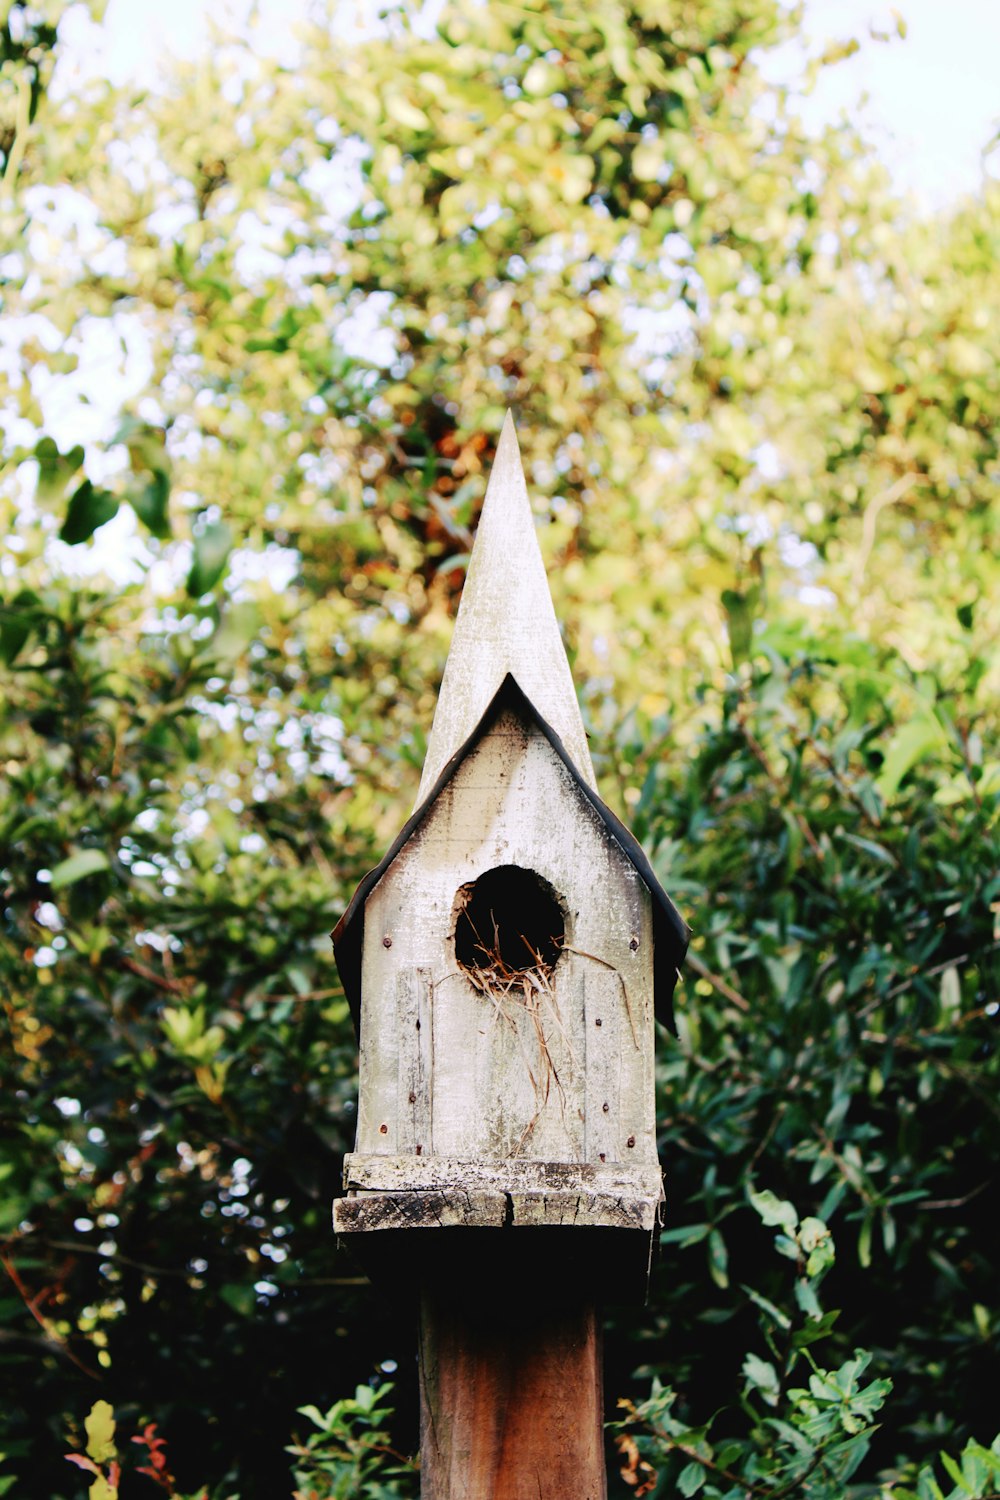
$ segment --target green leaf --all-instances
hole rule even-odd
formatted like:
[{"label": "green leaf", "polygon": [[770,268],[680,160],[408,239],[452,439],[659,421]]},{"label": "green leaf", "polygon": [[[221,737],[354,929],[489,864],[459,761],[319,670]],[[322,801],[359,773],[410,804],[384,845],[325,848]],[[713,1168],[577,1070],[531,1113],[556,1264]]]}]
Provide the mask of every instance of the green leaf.
[{"label": "green leaf", "polygon": [[878,793],[887,803],[893,799],[903,779],[914,766],[927,756],[947,743],[945,731],[939,720],[930,714],[921,714],[899,729],[890,741],[876,785]]},{"label": "green leaf", "polygon": [[162,540],[170,537],[171,529],[168,514],[168,504],[170,492],[170,480],[166,470],[158,469],[152,473],[151,477],[129,494],[129,500],[136,514],[152,535]]},{"label": "green leaf", "polygon": [[36,494],[39,503],[43,505],[61,500],[69,480],[80,468],[84,459],[83,447],[77,446],[62,455],[52,437],[43,437],[35,447],[34,455],[39,467]]},{"label": "green leaf", "polygon": [[840,1316],[839,1309],[822,1314],[812,1287],[806,1282],[800,1282],[812,1295],[812,1306],[807,1306],[799,1299],[800,1305],[810,1318],[809,1322],[793,1334],[792,1344],[795,1349],[805,1348],[827,1337]]},{"label": "green leaf", "polygon": [[246,600],[228,606],[223,613],[220,623],[209,644],[209,649],[214,660],[224,662],[235,662],[260,633],[262,618],[260,607],[255,600]]},{"label": "green leaf", "polygon": [[956,965],[950,965],[942,971],[940,986],[940,1011],[942,1020],[953,1024],[961,1009],[962,994],[960,977]]},{"label": "green leaf", "polygon": [[725,1288],[729,1285],[728,1270],[728,1251],[723,1237],[719,1231],[713,1228],[708,1236],[708,1259],[710,1274],[715,1284],[721,1288]]},{"label": "green leaf", "polygon": [[106,1400],[98,1400],[93,1406],[85,1419],[85,1427],[87,1435],[86,1453],[97,1463],[103,1463],[114,1457],[116,1451],[114,1442],[116,1425],[112,1406]]},{"label": "green leaf", "polygon": [[78,544],[89,539],[97,529],[112,519],[119,509],[119,499],[106,490],[98,489],[88,480],[84,480],[71,495],[65,520],[59,534],[61,540],[72,545]]},{"label": "green leaf", "polygon": [[389,96],[385,101],[385,108],[389,118],[407,130],[422,131],[429,127],[428,117],[422,110],[400,94],[396,93]]},{"label": "green leaf", "polygon": [[370,1412],[376,1403],[377,1394],[373,1388],[369,1385],[358,1385],[355,1390],[355,1402],[362,1411]]},{"label": "green leaf", "polygon": [[795,1295],[797,1304],[810,1318],[818,1320],[822,1317],[822,1310],[817,1296],[815,1287],[811,1281],[802,1277],[798,1277],[795,1284]]},{"label": "green leaf", "polygon": [[786,1330],[791,1327],[791,1319],[773,1303],[749,1286],[744,1284],[741,1288],[751,1301],[763,1311],[780,1327]]},{"label": "green leaf", "polygon": [[110,869],[110,863],[107,856],[102,850],[92,848],[82,850],[58,864],[53,870],[51,876],[51,886],[53,890],[59,890],[88,876]]},{"label": "green leaf", "polygon": [[768,1405],[776,1405],[779,1397],[780,1385],[774,1365],[752,1353],[748,1353],[742,1367],[743,1373],[749,1385],[756,1389]]},{"label": "green leaf", "polygon": [[807,1275],[812,1278],[818,1277],[833,1264],[835,1257],[833,1238],[824,1222],[816,1217],[806,1217],[799,1226],[798,1236],[801,1247],[808,1258],[806,1267]]},{"label": "green leaf", "polygon": [[781,1227],[789,1234],[793,1234],[799,1220],[794,1206],[786,1200],[779,1200],[771,1190],[766,1190],[750,1192],[750,1202],[762,1218],[764,1224],[769,1227]]},{"label": "green leaf", "polygon": [[187,592],[191,597],[199,598],[211,590],[223,575],[233,543],[232,534],[225,522],[211,522],[194,538],[194,555],[187,581]]},{"label": "green leaf", "polygon": [[37,619],[38,596],[32,590],[22,590],[9,605],[0,605],[0,660],[7,666],[12,664],[28,640]]},{"label": "green leaf", "polygon": [[297,1411],[308,1418],[314,1425],[322,1430],[327,1430],[329,1426],[329,1417],[323,1415],[317,1407],[313,1404],[308,1404],[297,1408]]},{"label": "green leaf", "polygon": [[882,845],[872,840],[849,833],[844,833],[840,836],[847,842],[864,852],[874,859],[891,867],[895,867],[897,863],[896,858]]},{"label": "green leaf", "polygon": [[638,182],[650,182],[655,181],[660,170],[664,164],[664,155],[662,147],[655,143],[640,143],[635,149],[632,156],[632,172]]},{"label": "green leaf", "polygon": [[729,640],[733,663],[737,667],[749,658],[751,650],[753,630],[753,614],[751,596],[726,588],[721,596],[726,615]]},{"label": "green leaf", "polygon": [[231,1283],[223,1286],[220,1290],[220,1296],[227,1305],[241,1317],[248,1318],[253,1315],[256,1307],[256,1295],[251,1285],[242,1283]]},{"label": "green leaf", "polygon": [[672,1227],[662,1231],[660,1238],[661,1244],[677,1244],[682,1248],[686,1248],[699,1242],[707,1237],[711,1231],[711,1226],[705,1222],[700,1224]]},{"label": "green leaf", "polygon": [[686,1497],[694,1496],[705,1484],[706,1473],[703,1464],[693,1460],[682,1469],[677,1478],[677,1486],[681,1494]]},{"label": "green leaf", "polygon": [[948,1453],[941,1451],[940,1456],[943,1466],[951,1478],[963,1493],[971,1496],[975,1496],[975,1491],[967,1479],[958,1463]]}]

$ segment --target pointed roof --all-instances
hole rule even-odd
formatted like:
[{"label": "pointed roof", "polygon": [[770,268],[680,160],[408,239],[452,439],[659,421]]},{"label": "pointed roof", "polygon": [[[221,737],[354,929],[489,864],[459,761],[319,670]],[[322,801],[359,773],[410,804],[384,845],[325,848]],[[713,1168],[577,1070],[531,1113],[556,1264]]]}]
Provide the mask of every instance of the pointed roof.
[{"label": "pointed roof", "polygon": [[507,708],[525,722],[538,728],[570,774],[574,786],[644,882],[652,897],[654,949],[654,1003],[658,1020],[673,1029],[672,998],[678,971],[687,949],[690,931],[660,884],[641,846],[583,777],[553,726],[547,722],[513,676],[507,673],[469,737],[449,759],[377,867],[365,876],[332,935],[336,962],[356,1027],[359,1027],[365,904],[371,892],[428,816],[442,791]]},{"label": "pointed roof", "polygon": [[429,740],[417,802],[423,803],[449,760],[472,735],[507,674],[513,675],[540,715],[554,730],[580,778],[593,789],[596,785],[588,745],[538,543],[512,416],[508,412],[497,448],[461,600]]}]

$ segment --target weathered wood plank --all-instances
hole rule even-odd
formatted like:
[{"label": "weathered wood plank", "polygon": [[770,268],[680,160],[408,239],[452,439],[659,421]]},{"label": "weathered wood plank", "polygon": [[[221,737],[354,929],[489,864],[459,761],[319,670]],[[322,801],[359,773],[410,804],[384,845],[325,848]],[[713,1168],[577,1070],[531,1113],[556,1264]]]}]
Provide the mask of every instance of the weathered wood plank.
[{"label": "weathered wood plank", "polygon": [[592,962],[583,972],[585,1004],[584,1028],[586,1056],[585,1103],[586,1157],[592,1162],[619,1163],[625,1155],[621,1126],[622,1045],[628,1045],[628,1028],[622,1024],[622,985],[619,975]]},{"label": "weathered wood plank", "polygon": [[405,1192],[353,1192],[334,1204],[334,1228],[341,1234],[403,1228],[431,1230],[456,1226],[507,1228],[513,1230],[540,1227],[612,1228],[644,1231],[651,1236],[659,1224],[660,1195],[623,1195],[553,1190],[545,1191],[487,1192],[455,1187],[448,1189]]},{"label": "weathered wood plank", "polygon": [[334,1229],[341,1234],[354,1234],[377,1230],[471,1228],[503,1228],[509,1214],[508,1198],[502,1193],[464,1191],[458,1188],[443,1192],[399,1193],[358,1193],[336,1200],[334,1207]]},{"label": "weathered wood plank", "polygon": [[350,1153],[344,1157],[344,1188],[378,1191],[405,1191],[459,1187],[507,1191],[526,1190],[598,1193],[609,1195],[662,1196],[662,1176],[659,1166],[640,1163],[545,1162],[516,1158],[499,1161],[431,1155],[407,1156]]},{"label": "weathered wood plank", "polygon": [[430,1000],[430,977],[426,968],[403,969],[397,976],[397,1015],[399,1030],[398,1061],[398,1150],[419,1155],[432,1152],[431,1124],[432,1116],[432,1012]]},{"label": "weathered wood plank", "polygon": [[509,1194],[510,1204],[509,1219],[513,1227],[544,1226],[602,1227],[643,1230],[651,1233],[658,1223],[659,1199],[655,1197],[626,1197],[601,1194],[563,1193],[516,1193]]},{"label": "weathered wood plank", "polygon": [[606,1482],[603,1450],[600,1328],[593,1304],[553,1305],[549,1298],[532,1294],[530,1284],[514,1297],[484,1296],[476,1306],[443,1294],[426,1293],[422,1299],[420,1339],[421,1437],[421,1500],[606,1500]]}]

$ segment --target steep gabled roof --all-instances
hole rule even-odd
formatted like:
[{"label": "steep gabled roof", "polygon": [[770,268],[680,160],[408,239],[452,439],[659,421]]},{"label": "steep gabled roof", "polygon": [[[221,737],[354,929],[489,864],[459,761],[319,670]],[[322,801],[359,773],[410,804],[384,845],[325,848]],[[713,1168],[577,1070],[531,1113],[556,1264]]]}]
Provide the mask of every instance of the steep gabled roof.
[{"label": "steep gabled roof", "polygon": [[553,605],[528,492],[512,415],[508,413],[499,439],[480,516],[428,742],[417,802],[424,802],[446,763],[471,735],[505,676],[511,673],[560,738],[581,779],[596,788],[587,740],[568,662]]},{"label": "steep gabled roof", "polygon": [[635,838],[586,782],[560,739],[509,672],[470,736],[444,765],[431,789],[412,814],[378,866],[363,878],[350,904],[332,935],[337,965],[356,1027],[359,1023],[365,904],[370,893],[429,815],[437,799],[470,754],[494,726],[501,714],[508,709],[541,732],[565,767],[581,799],[587,803],[649,889],[652,899],[654,934],[654,990],[657,1018],[672,1028],[672,997],[678,970],[687,949],[689,930],[657,879],[647,857]]}]

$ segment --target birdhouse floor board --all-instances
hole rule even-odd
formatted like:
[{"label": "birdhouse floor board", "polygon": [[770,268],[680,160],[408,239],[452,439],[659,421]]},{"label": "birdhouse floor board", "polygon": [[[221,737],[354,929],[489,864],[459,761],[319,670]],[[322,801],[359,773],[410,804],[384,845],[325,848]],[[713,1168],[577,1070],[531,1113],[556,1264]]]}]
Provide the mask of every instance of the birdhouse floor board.
[{"label": "birdhouse floor board", "polygon": [[431,1155],[417,1157],[351,1153],[344,1157],[344,1188],[383,1191],[406,1191],[447,1188],[550,1191],[611,1196],[662,1197],[662,1175],[658,1166],[623,1163],[551,1162],[520,1158],[497,1160],[471,1160]]},{"label": "birdhouse floor board", "polygon": [[341,1234],[352,1234],[381,1230],[414,1229],[439,1229],[457,1227],[503,1229],[507,1218],[507,1203],[504,1194],[497,1192],[473,1192],[454,1188],[445,1191],[402,1192],[352,1192],[334,1203],[334,1229]]},{"label": "birdhouse floor board", "polygon": [[652,1232],[659,1222],[660,1197],[637,1197],[573,1191],[481,1192],[455,1187],[443,1190],[354,1192],[336,1201],[334,1208],[334,1227],[338,1233],[348,1234],[405,1228],[490,1227],[499,1229],[538,1226],[558,1226],[618,1228]]}]

